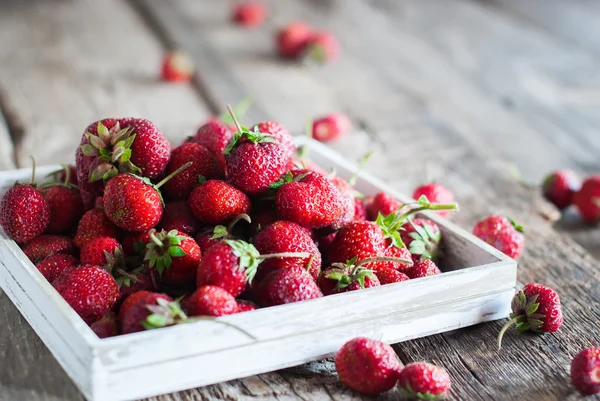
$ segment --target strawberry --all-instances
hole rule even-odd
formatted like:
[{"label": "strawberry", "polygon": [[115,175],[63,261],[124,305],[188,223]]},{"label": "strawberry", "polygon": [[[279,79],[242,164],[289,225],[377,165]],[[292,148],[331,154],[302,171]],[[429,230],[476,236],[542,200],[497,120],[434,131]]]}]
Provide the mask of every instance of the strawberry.
[{"label": "strawberry", "polygon": [[321,267],[321,255],[316,245],[313,241],[309,230],[300,226],[296,223],[285,221],[278,221],[263,228],[254,238],[254,244],[257,250],[262,254],[268,254],[290,252],[306,252],[310,256],[306,258],[289,257],[287,258],[272,258],[265,260],[260,264],[258,280],[265,276],[272,271],[284,268],[299,267],[307,269],[313,278],[317,280]]},{"label": "strawberry", "polygon": [[233,137],[233,132],[225,123],[218,119],[212,118],[198,129],[194,137],[192,137],[191,141],[199,144],[205,147],[217,157],[224,169],[227,163],[226,162],[224,152],[228,144]]},{"label": "strawberry", "polygon": [[578,176],[572,170],[560,170],[551,173],[545,177],[542,186],[542,192],[545,198],[554,204],[558,208],[562,210],[566,208],[572,204],[574,194],[581,188],[581,182]]},{"label": "strawberry", "polygon": [[331,32],[321,31],[313,34],[308,41],[306,53],[309,58],[321,64],[333,62],[339,58],[340,46],[337,38]]},{"label": "strawberry", "polygon": [[429,259],[420,259],[414,262],[412,266],[404,272],[410,279],[414,279],[424,277],[440,274],[442,273],[435,263]]},{"label": "strawberry", "polygon": [[248,28],[256,27],[262,24],[265,20],[267,16],[267,7],[261,1],[245,1],[244,3],[238,4],[233,8],[232,19],[241,26]]},{"label": "strawberry", "polygon": [[187,202],[188,201],[174,201],[166,204],[164,209],[163,216],[158,226],[158,229],[168,231],[177,230],[191,236],[195,235],[200,230],[201,225],[194,215],[192,213]]},{"label": "strawberry", "polygon": [[422,257],[436,261],[439,255],[441,238],[441,232],[438,225],[432,221],[428,219],[415,218],[402,225],[401,238],[416,261]]},{"label": "strawberry", "polygon": [[[359,260],[380,256],[384,254],[386,246],[386,239],[382,228],[373,222],[360,221],[362,222],[353,222],[340,229],[336,235],[331,245],[328,259],[330,263],[346,263],[346,261],[354,259]],[[373,268],[373,263],[365,266],[366,267]]]},{"label": "strawberry", "polygon": [[365,203],[364,200],[358,197],[355,197],[354,200],[355,211],[354,216],[354,220],[359,221],[364,221],[368,219],[367,208]]},{"label": "strawberry", "polygon": [[187,53],[180,51],[172,51],[164,55],[160,72],[160,79],[167,82],[188,82],[192,79],[194,71],[194,63]]},{"label": "strawberry", "polygon": [[103,196],[97,196],[94,202],[93,208],[98,209],[102,209],[103,211]]},{"label": "strawberry", "polygon": [[73,241],[77,247],[81,247],[92,240],[99,237],[110,237],[117,238],[119,229],[112,223],[101,209],[92,209],[84,214],[78,224],[77,230]]},{"label": "strawberry", "polygon": [[243,300],[237,300],[238,312],[238,313],[250,311],[258,309],[258,307],[253,303],[249,301]]},{"label": "strawberry", "polygon": [[52,183],[44,185],[44,189],[42,193],[48,202],[51,212],[50,222],[45,232],[51,234],[63,234],[69,231],[76,226],[83,214],[84,205],[79,190],[75,185],[70,183],[71,179],[71,171],[69,166],[63,165],[65,174],[62,182],[56,181]]},{"label": "strawberry", "polygon": [[251,210],[251,201],[245,193],[233,186],[223,181],[215,180],[201,181],[201,184],[195,188],[189,196],[188,203],[193,214],[202,222],[214,225],[228,223],[241,214],[249,214]]},{"label": "strawberry", "polygon": [[293,267],[285,269],[279,269],[274,271],[268,275],[261,281],[256,289],[258,305],[269,306],[279,305],[323,297],[323,295],[321,291],[310,274],[304,268],[298,267]]},{"label": "strawberry", "polygon": [[375,275],[376,275],[381,285],[389,284],[409,280],[409,277],[404,273],[392,268],[382,268],[375,271]]},{"label": "strawberry", "polygon": [[445,369],[425,362],[417,362],[406,365],[401,371],[399,375],[398,384],[403,394],[411,398],[427,400],[442,400],[449,394],[451,383],[450,377]]},{"label": "strawberry", "polygon": [[367,209],[368,215],[369,220],[375,221],[380,213],[385,216],[395,212],[401,208],[402,203],[398,201],[391,196],[383,192],[379,192],[381,193],[377,193],[367,205]]},{"label": "strawberry", "polygon": [[523,227],[517,224],[510,218],[500,215],[492,215],[476,223],[473,229],[473,234],[482,240],[486,242],[513,259],[517,259],[523,251],[525,238],[523,234],[524,230]]},{"label": "strawberry", "polygon": [[138,291],[127,297],[122,304],[119,311],[119,318],[122,334],[127,334],[170,325],[174,324],[187,318],[177,302],[173,301],[168,295],[146,291]]},{"label": "strawberry", "polygon": [[[418,199],[424,196],[432,203],[449,204],[454,203],[455,199],[453,193],[449,189],[442,185],[437,183],[430,183],[418,187],[414,190],[413,195],[413,199]],[[436,212],[442,217],[446,217],[451,214],[451,210],[440,210]]]},{"label": "strawberry", "polygon": [[57,253],[50,256],[42,260],[36,264],[36,267],[48,282],[52,283],[56,278],[64,272],[73,269],[79,265],[78,261],[73,255]]},{"label": "strawberry", "polygon": [[99,338],[107,338],[119,335],[118,328],[117,315],[113,311],[109,311],[103,316],[98,320],[90,325],[90,327]]},{"label": "strawberry", "polygon": [[330,178],[331,183],[337,188],[340,194],[340,198],[342,205],[342,212],[335,223],[325,229],[325,230],[336,231],[345,225],[355,220],[355,191],[353,186],[347,181],[337,176]]},{"label": "strawberry", "polygon": [[24,245],[23,245],[22,249],[24,253],[34,264],[54,254],[74,254],[75,251],[73,242],[69,237],[54,235],[42,235],[35,238]]},{"label": "strawberry", "polygon": [[312,133],[312,137],[317,140],[323,142],[327,142],[335,140],[345,135],[351,128],[351,121],[344,113],[333,113],[317,119],[313,122]]},{"label": "strawberry", "polygon": [[331,249],[333,243],[335,239],[337,233],[336,232],[324,236],[319,237],[317,241],[319,251],[321,252],[322,264],[329,261],[329,256]]},{"label": "strawberry", "polygon": [[117,273],[116,281],[120,286],[120,299],[123,300],[133,293],[141,291],[150,291],[152,292],[157,290],[157,288],[149,270],[144,267],[146,266],[141,266],[124,275],[121,272]]},{"label": "strawberry", "polygon": [[102,317],[107,312],[113,308],[117,301],[119,296],[119,288],[114,278],[105,270],[99,266],[89,265],[84,265],[73,270],[65,272],[54,281],[53,285],[57,291],[65,300],[79,315],[86,323],[90,324]]},{"label": "strawberry", "polygon": [[124,252],[127,257],[135,257],[140,256],[143,258],[145,255],[146,250],[146,246],[151,240],[149,232],[144,232],[140,233],[131,233],[123,238],[121,243]]},{"label": "strawberry", "polygon": [[207,228],[198,233],[194,238],[201,250],[203,255],[205,254],[208,249],[215,245],[219,243],[224,239],[236,239],[227,232],[227,228],[223,226],[216,226]]},{"label": "strawberry", "polygon": [[324,269],[318,281],[319,286],[324,295],[328,295],[357,290],[379,286],[380,283],[373,271],[362,267],[360,263],[356,263],[356,259],[352,259],[345,264],[336,263],[331,266]]},{"label": "strawberry", "polygon": [[590,347],[579,352],[573,359],[571,363],[570,374],[572,383],[582,395],[591,395],[600,393],[600,347]]},{"label": "strawberry", "polygon": [[287,170],[309,170],[321,175],[326,176],[328,175],[328,172],[314,162],[310,160],[305,158],[295,157],[294,156],[288,160]]},{"label": "strawberry", "polygon": [[190,142],[181,145],[173,150],[171,156],[164,173],[168,175],[187,163],[191,162],[191,166],[175,176],[164,185],[164,191],[168,198],[174,200],[186,200],[192,191],[199,183],[199,175],[207,179],[220,179],[224,178],[224,170],[218,159],[205,147],[196,143]]},{"label": "strawberry", "polygon": [[573,202],[579,211],[584,220],[590,223],[595,224],[600,221],[600,175],[587,178],[583,183],[580,190],[575,193],[573,198]]},{"label": "strawberry", "polygon": [[396,385],[402,366],[395,352],[391,346],[380,341],[362,337],[358,337],[346,342],[335,355],[335,367],[339,378],[342,383],[348,387],[363,394],[374,395],[390,390]]},{"label": "strawberry", "polygon": [[109,237],[99,237],[82,246],[80,250],[80,261],[82,265],[95,265],[108,268],[109,272],[117,263],[117,259],[123,258],[123,253],[121,245],[116,239]]},{"label": "strawberry", "polygon": [[234,297],[229,292],[219,287],[210,285],[206,285],[198,288],[187,300],[186,305],[190,316],[212,316],[216,317],[238,313],[238,305]]},{"label": "strawberry", "polygon": [[393,269],[401,272],[405,272],[413,266],[412,261],[415,259],[407,248],[394,245],[393,241],[389,237],[386,241],[386,246],[382,255],[383,256],[389,258],[395,258],[397,261],[385,261],[373,264],[371,266],[377,276],[379,275],[378,271],[382,270]]},{"label": "strawberry", "polygon": [[273,136],[279,144],[283,148],[286,158],[290,158],[294,154],[296,150],[293,137],[289,131],[289,130],[279,123],[274,121],[265,121],[256,125],[253,129],[258,131],[263,134]]},{"label": "strawberry", "polygon": [[312,28],[307,23],[297,21],[289,24],[277,32],[276,39],[276,45],[278,53],[281,57],[290,59],[299,58],[305,50],[307,45],[313,34]]}]

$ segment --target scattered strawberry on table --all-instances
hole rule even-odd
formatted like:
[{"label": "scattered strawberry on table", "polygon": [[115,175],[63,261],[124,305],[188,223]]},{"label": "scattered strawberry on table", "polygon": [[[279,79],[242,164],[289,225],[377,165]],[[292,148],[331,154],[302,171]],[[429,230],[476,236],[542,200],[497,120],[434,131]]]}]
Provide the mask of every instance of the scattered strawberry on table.
[{"label": "scattered strawberry on table", "polygon": [[591,395],[600,393],[600,347],[590,347],[579,352],[573,359],[571,363],[571,368],[570,372],[571,376],[571,380],[576,389],[583,395]]},{"label": "scattered strawberry on table", "polygon": [[333,33],[326,31],[315,31],[311,26],[304,22],[300,21],[294,21],[279,30],[275,37],[276,45],[278,54],[283,58],[288,59],[301,59],[315,63],[321,64],[325,64],[333,62],[339,58],[340,50],[340,46],[337,38]]},{"label": "scattered strawberry on table", "polygon": [[259,1],[244,1],[234,6],[232,14],[232,20],[245,28],[253,28],[261,25],[267,17],[268,11],[266,5]]},{"label": "scattered strawberry on table", "polygon": [[162,63],[160,73],[160,79],[167,82],[189,82],[192,78],[194,71],[194,64],[189,55],[182,51],[173,51],[165,54]]}]

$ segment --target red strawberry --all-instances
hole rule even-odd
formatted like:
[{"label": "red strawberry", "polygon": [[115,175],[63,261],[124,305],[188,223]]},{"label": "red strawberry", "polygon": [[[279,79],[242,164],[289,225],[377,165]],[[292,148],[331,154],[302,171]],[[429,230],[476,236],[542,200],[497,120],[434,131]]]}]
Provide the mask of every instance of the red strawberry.
[{"label": "red strawberry", "polygon": [[86,323],[90,324],[97,320],[114,307],[119,297],[119,288],[114,278],[105,270],[99,266],[85,265],[64,273],[57,278],[52,284],[58,292],[65,300],[80,316]]},{"label": "red strawberry", "polygon": [[492,215],[478,222],[473,229],[473,234],[482,240],[486,242],[513,259],[517,259],[523,251],[525,238],[523,234],[524,230],[523,227],[517,224],[511,219],[501,215]]},{"label": "red strawberry", "polygon": [[297,157],[293,157],[289,159],[287,169],[290,170],[309,170],[321,175],[326,176],[328,175],[328,172],[314,162],[308,159],[304,158]]},{"label": "red strawberry", "polygon": [[215,245],[219,243],[224,239],[236,239],[231,237],[227,231],[227,228],[223,226],[217,226],[215,227],[211,227],[204,230],[197,234],[194,239],[198,244],[201,250],[203,255],[205,254],[208,249]]},{"label": "red strawberry", "polygon": [[210,285],[206,285],[201,287],[200,287],[188,298],[186,304],[190,316],[212,316],[216,317],[238,313],[238,305],[235,299],[230,293],[219,287]]},{"label": "red strawberry", "polygon": [[342,212],[335,223],[334,223],[329,227],[325,228],[326,231],[331,230],[336,231],[345,225],[355,220],[355,191],[353,186],[347,181],[337,176],[330,179],[331,183],[337,188],[340,194],[340,198],[342,205]]},{"label": "red strawberry", "polygon": [[335,61],[339,58],[340,46],[336,37],[331,32],[323,31],[321,32],[313,33],[307,44],[307,56],[319,63],[323,64]]},{"label": "red strawberry", "polygon": [[317,242],[318,244],[318,248],[321,253],[322,259],[322,265],[329,261],[329,256],[331,249],[333,243],[335,239],[337,233],[333,233],[323,237],[319,237]]},{"label": "red strawberry", "polygon": [[339,113],[333,113],[315,120],[313,123],[312,133],[312,137],[317,140],[323,142],[327,142],[335,140],[344,135],[351,129],[351,123],[349,118],[345,114]]},{"label": "red strawberry", "polygon": [[224,152],[228,144],[233,137],[233,133],[229,127],[223,122],[215,118],[212,118],[198,129],[195,135],[191,140],[205,147],[215,155],[221,163],[224,169],[227,163],[226,162]]},{"label": "red strawberry", "polygon": [[112,223],[101,209],[92,209],[84,214],[78,224],[77,231],[73,241],[77,247],[81,247],[92,240],[99,237],[111,237],[116,238],[118,235],[118,228]]},{"label": "red strawberry", "polygon": [[590,223],[595,224],[600,221],[600,175],[587,178],[583,183],[580,190],[576,192],[573,198],[573,202],[579,211],[584,220]]},{"label": "red strawberry", "polygon": [[498,336],[498,347],[500,350],[503,334],[515,323],[518,331],[522,332],[530,330],[535,332],[550,333],[554,333],[559,329],[563,322],[562,309],[559,296],[553,289],[537,283],[531,283],[524,286],[513,298],[511,305],[512,312],[510,316],[511,320],[503,327]]},{"label": "red strawberry", "polygon": [[0,204],[0,224],[10,238],[19,243],[24,243],[33,239],[44,232],[48,226],[51,218],[51,210],[48,202],[36,188],[31,184],[27,185],[18,183],[5,193]]},{"label": "red strawberry", "polygon": [[233,12],[232,19],[240,25],[247,28],[252,28],[261,25],[265,20],[267,16],[267,7],[262,2],[256,1],[248,1],[238,4],[234,7]]},{"label": "red strawberry", "polygon": [[364,221],[368,219],[367,208],[365,202],[361,199],[357,197],[356,196],[354,200],[355,208],[354,220],[359,221]]},{"label": "red strawberry", "polygon": [[574,194],[581,188],[581,182],[578,176],[571,170],[562,170],[553,172],[547,176],[545,178],[542,185],[542,192],[546,199],[552,202],[558,209],[564,209],[572,204]]},{"label": "red strawberry", "polygon": [[164,55],[161,67],[160,76],[161,80],[169,82],[188,82],[192,79],[194,71],[194,64],[189,55],[181,51],[173,51]]},{"label": "red strawberry", "polygon": [[409,278],[413,279],[430,276],[434,275],[441,274],[441,272],[437,265],[432,261],[428,259],[421,259],[416,261],[409,269],[404,272]]},{"label": "red strawberry", "polygon": [[187,318],[181,309],[178,303],[173,301],[168,295],[146,291],[139,291],[127,297],[121,306],[119,312],[119,318],[122,334],[126,334],[172,325]]},{"label": "red strawberry", "polygon": [[23,246],[22,249],[25,254],[34,264],[54,254],[74,254],[74,246],[73,242],[69,237],[54,235],[42,235],[35,238]]},{"label": "red strawberry", "polygon": [[177,230],[182,232],[191,236],[195,235],[199,231],[201,227],[200,223],[192,213],[187,202],[182,200],[183,201],[175,201],[166,204],[164,209],[163,216],[158,226],[158,228],[166,231]]},{"label": "red strawberry", "polygon": [[362,267],[353,259],[344,264],[334,264],[328,268],[324,269],[318,281],[319,286],[324,295],[328,295],[357,290],[379,286],[380,283],[373,271]]},{"label": "red strawberry", "polygon": [[397,259],[397,261],[384,261],[372,264],[371,267],[375,272],[378,277],[380,270],[394,269],[404,273],[414,265],[410,261],[414,259],[408,249],[404,247],[398,247],[392,244],[391,239],[386,239],[386,247],[383,252],[382,256]]},{"label": "red strawberry", "polygon": [[432,221],[427,219],[416,218],[409,221],[402,226],[401,237],[407,247],[415,260],[419,259],[422,257],[430,259],[434,261],[438,260],[441,237],[441,232],[438,225]]},{"label": "red strawberry", "polygon": [[95,199],[93,208],[100,209],[102,209],[102,211],[104,207],[103,204],[103,196],[99,196]]},{"label": "red strawberry", "polygon": [[386,268],[388,269],[380,269],[374,272],[379,280],[381,285],[389,284],[409,280],[409,278],[406,274],[394,269]]},{"label": "red strawberry", "polygon": [[[373,222],[353,222],[340,229],[332,243],[329,254],[329,263],[344,263],[355,258],[358,260],[380,256],[384,254],[386,245],[385,237],[381,227]],[[371,263],[364,267],[372,267]]]},{"label": "red strawberry", "polygon": [[141,233],[131,233],[124,238],[121,243],[124,252],[127,257],[131,257],[140,256],[143,258],[145,256],[146,248],[146,244],[150,242],[151,240],[148,232],[143,232]]},{"label": "red strawberry", "polygon": [[[429,183],[421,186],[415,189],[413,193],[413,199],[419,200],[424,195],[430,203],[451,204],[455,202],[455,199],[453,194],[449,189],[442,185],[437,183]],[[451,214],[451,210],[440,210],[436,212],[442,217],[446,217]]]},{"label": "red strawberry", "polygon": [[250,311],[258,309],[258,307],[253,303],[249,301],[241,300],[237,300],[238,311],[239,312],[237,313]]},{"label": "red strawberry", "polygon": [[573,384],[582,395],[591,395],[600,393],[600,347],[590,347],[579,352],[572,361],[570,370],[571,380]]},{"label": "red strawberry", "polygon": [[42,260],[36,264],[36,267],[48,282],[52,283],[56,278],[64,272],[73,269],[78,266],[79,262],[74,256],[67,254],[59,254],[54,254]]},{"label": "red strawberry", "polygon": [[150,272],[143,266],[141,266],[124,275],[117,273],[116,281],[120,286],[120,299],[123,300],[132,294],[141,291],[150,291],[152,292],[157,290],[156,286]]},{"label": "red strawberry", "polygon": [[98,320],[90,325],[90,327],[99,338],[107,338],[119,335],[118,329],[118,325],[116,313],[110,311],[103,316]]},{"label": "red strawberry", "polygon": [[449,394],[451,383],[450,377],[445,369],[425,362],[408,363],[401,371],[399,377],[398,384],[404,394],[412,398],[432,400],[442,400]]},{"label": "red strawberry", "polygon": [[254,129],[257,128],[260,133],[269,135],[276,139],[279,144],[283,149],[286,156],[288,158],[292,157],[296,150],[293,137],[289,131],[289,130],[279,123],[274,121],[265,121],[256,125]]},{"label": "red strawberry", "polygon": [[287,174],[275,185],[279,187],[276,197],[276,207],[278,215],[283,219],[295,222],[302,226],[310,228],[322,228],[337,222],[343,211],[342,197],[339,191],[327,178],[308,170],[296,170]]},{"label": "red strawberry", "polygon": [[82,265],[95,265],[110,268],[114,267],[117,263],[117,258],[123,258],[123,253],[121,245],[116,239],[109,237],[99,237],[83,245],[80,250],[80,260]]},{"label": "red strawberry", "polygon": [[309,230],[298,225],[292,222],[284,221],[278,221],[263,228],[254,238],[254,244],[257,250],[262,254],[269,254],[289,252],[307,252],[310,256],[306,258],[289,257],[287,258],[272,258],[264,260],[259,267],[259,272],[258,281],[272,271],[278,269],[296,267],[307,269],[313,278],[317,280],[321,267],[321,255],[316,245],[313,241]]},{"label": "red strawberry", "polygon": [[51,212],[51,217],[50,222],[45,232],[53,234],[63,234],[69,231],[76,226],[83,214],[84,205],[81,197],[79,191],[75,188],[59,185],[55,185],[44,190],[44,195],[50,206]]},{"label": "red strawberry", "polygon": [[209,180],[202,183],[193,190],[189,197],[188,202],[192,213],[202,222],[214,225],[228,223],[241,214],[249,214],[251,210],[251,204],[250,200],[246,194],[233,186],[223,181],[215,180]]},{"label": "red strawberry", "polygon": [[321,291],[310,274],[305,269],[298,267],[293,267],[286,269],[280,269],[273,272],[268,275],[261,281],[256,289],[257,299],[259,304],[265,306],[271,306],[285,304],[323,297],[323,295]]},{"label": "red strawberry", "polygon": [[385,216],[395,212],[401,208],[402,203],[398,201],[391,196],[383,192],[379,192],[381,193],[377,193],[367,205],[367,208],[369,220],[375,221],[380,213]]},{"label": "red strawberry", "polygon": [[276,44],[279,55],[284,58],[297,58],[301,56],[313,34],[312,28],[307,24],[303,22],[292,22],[278,32],[276,36]]},{"label": "red strawberry", "polygon": [[335,367],[339,378],[342,383],[350,388],[363,394],[374,395],[390,390],[396,385],[402,366],[397,356],[392,347],[380,341],[359,337],[346,342],[337,353],[335,357]]}]

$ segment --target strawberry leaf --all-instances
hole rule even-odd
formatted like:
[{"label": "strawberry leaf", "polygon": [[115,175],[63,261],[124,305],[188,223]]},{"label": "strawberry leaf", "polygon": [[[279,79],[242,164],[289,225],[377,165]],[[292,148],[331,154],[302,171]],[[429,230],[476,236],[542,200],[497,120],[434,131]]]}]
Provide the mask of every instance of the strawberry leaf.
[{"label": "strawberry leaf", "polygon": [[211,240],[225,237],[229,234],[226,227],[222,225],[218,225],[214,227],[213,234],[210,238]]}]

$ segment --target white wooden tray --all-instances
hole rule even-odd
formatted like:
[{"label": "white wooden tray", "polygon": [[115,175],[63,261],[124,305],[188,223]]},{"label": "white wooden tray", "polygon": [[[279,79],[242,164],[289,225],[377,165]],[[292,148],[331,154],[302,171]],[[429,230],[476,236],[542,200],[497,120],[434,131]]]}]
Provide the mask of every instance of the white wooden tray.
[{"label": "white wooden tray", "polygon": [[[112,401],[129,400],[201,386],[293,366],[333,355],[345,341],[357,336],[366,336],[394,343],[507,317],[516,282],[516,262],[453,224],[432,214],[424,213],[441,227],[445,243],[444,274],[292,304],[273,307],[219,318],[246,331],[251,337],[241,331],[214,321],[205,321],[100,340],[48,283],[12,240],[8,239],[0,227],[0,285],[85,396],[92,401]],[[349,178],[357,168],[320,143],[312,142],[310,158],[326,169],[335,168],[340,177]],[[365,173],[361,173],[356,188],[367,196],[383,190],[405,202],[410,199]],[[27,181],[31,169],[0,172],[0,195],[18,180]],[[38,168],[38,178],[53,170],[59,166]]]}]

